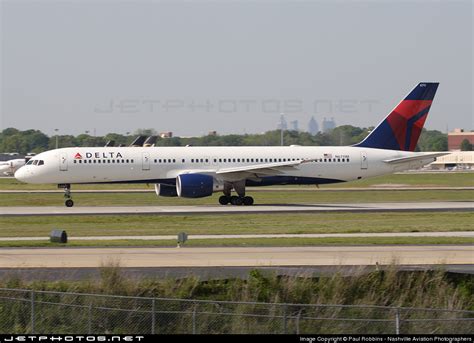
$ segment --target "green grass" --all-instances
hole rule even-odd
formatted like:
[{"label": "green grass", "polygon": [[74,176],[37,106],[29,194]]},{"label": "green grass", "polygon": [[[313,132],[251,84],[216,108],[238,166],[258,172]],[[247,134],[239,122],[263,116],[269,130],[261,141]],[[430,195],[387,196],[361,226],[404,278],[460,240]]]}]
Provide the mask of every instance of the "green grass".
[{"label": "green grass", "polygon": [[[236,334],[289,333],[311,334],[315,332],[326,334],[350,333],[355,334],[393,334],[395,330],[395,310],[372,307],[335,307],[328,304],[351,305],[369,305],[402,307],[399,311],[401,318],[400,327],[401,333],[422,334],[433,332],[440,334],[472,334],[471,314],[444,310],[474,310],[474,304],[472,295],[474,280],[472,275],[445,272],[442,267],[435,271],[403,271],[394,265],[384,267],[380,270],[371,271],[364,268],[355,269],[349,274],[337,269],[329,275],[312,275],[307,273],[291,276],[283,276],[257,269],[251,270],[245,278],[235,278],[200,280],[197,276],[175,278],[152,276],[145,278],[129,277],[118,263],[100,267],[98,278],[79,281],[26,281],[19,275],[12,274],[0,280],[0,287],[9,288],[1,292],[0,309],[0,332],[5,333],[20,333],[31,332],[30,293],[10,290],[14,288],[41,290],[35,293],[36,306],[36,329],[46,332],[65,333],[77,333],[86,332],[89,325],[93,333],[150,333],[150,314],[145,312],[156,305],[156,332],[162,334],[191,333],[194,328],[200,334],[232,333]],[[85,294],[101,294],[144,297],[153,297],[156,301],[121,298],[96,297]],[[216,301],[230,301],[239,303],[179,302],[178,299],[194,299]],[[60,304],[76,305],[74,309],[65,310]],[[74,295],[49,293],[43,291],[65,292],[74,292]],[[130,310],[130,312],[110,311],[111,308]],[[275,306],[270,303],[305,305]],[[423,311],[415,308],[430,308],[437,311]],[[309,303],[321,306],[308,307]]]},{"label": "green grass", "polygon": [[275,214],[269,215],[255,214],[169,215],[164,216],[156,215],[64,216],[48,216],[0,217],[0,237],[34,237],[49,236],[50,230],[58,228],[66,230],[70,236],[150,235],[173,235],[183,231],[189,234],[290,234],[313,233],[362,233],[401,232],[474,231],[474,212],[413,212],[408,213],[398,212],[376,213],[363,213],[325,213]]},{"label": "green grass", "polygon": [[[220,240],[212,239],[195,239],[190,240],[184,244],[183,248],[188,247],[282,247],[305,246],[321,246],[342,245],[349,246],[372,245],[404,245],[408,244],[412,245],[455,244],[474,244],[474,238],[444,237],[376,237],[364,238],[265,238],[231,239]],[[46,241],[16,241],[0,242],[0,247],[4,248],[9,247],[49,247],[125,247],[176,247],[176,242],[169,240],[123,240],[71,241],[66,244],[52,243]]]},{"label": "green grass", "polygon": [[[469,201],[474,199],[474,190],[446,190],[442,191],[434,190],[408,191],[354,191],[348,192],[344,191],[322,192],[314,188],[314,191],[292,191],[294,190],[267,192],[247,192],[255,198],[255,204],[293,204],[316,203],[340,203],[353,202],[357,203],[376,202],[443,201]],[[220,194],[214,194],[213,196],[199,199],[193,199],[158,197],[153,193],[93,193],[87,194],[81,193],[73,194],[73,199],[76,206],[149,206],[172,205],[217,205]],[[0,206],[64,206],[64,200],[62,194],[47,194],[30,193],[26,194],[16,194],[0,195]]]}]

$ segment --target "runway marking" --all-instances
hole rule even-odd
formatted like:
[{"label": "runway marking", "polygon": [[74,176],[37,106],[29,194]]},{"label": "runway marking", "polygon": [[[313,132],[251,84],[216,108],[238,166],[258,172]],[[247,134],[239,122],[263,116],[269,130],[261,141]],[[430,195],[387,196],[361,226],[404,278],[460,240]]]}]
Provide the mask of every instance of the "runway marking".
[{"label": "runway marking", "polygon": [[[339,233],[317,234],[237,234],[231,235],[227,234],[217,235],[208,235],[204,234],[198,235],[188,235],[188,240],[198,240],[207,239],[211,240],[238,239],[260,239],[283,238],[361,238],[384,237],[453,237],[474,238],[474,231],[457,231],[455,232],[418,232],[374,233]],[[68,236],[68,241],[96,241],[119,240],[177,240],[177,235],[137,235],[133,236],[82,236],[78,237],[72,236]],[[50,237],[0,237],[0,241],[48,241]]]},{"label": "runway marking", "polygon": [[474,202],[470,201],[447,201],[445,202],[402,202],[380,203],[349,203],[327,204],[285,204],[242,206],[201,205],[189,206],[116,206],[111,207],[101,206],[94,207],[90,206],[78,206],[70,208],[60,206],[0,207],[0,216],[30,216],[53,215],[110,215],[125,214],[123,215],[144,214],[175,215],[184,214],[208,214],[263,213],[320,212],[401,212],[424,211],[474,211]]},{"label": "runway marking", "polygon": [[[437,186],[431,187],[404,186],[400,187],[388,184],[384,185],[369,187],[347,187],[331,188],[301,187],[272,187],[268,188],[258,187],[248,187],[245,189],[249,192],[296,192],[336,192],[359,191],[428,191],[432,190],[441,191],[451,191],[455,190],[462,191],[470,191],[474,190],[474,187],[467,186],[455,187]],[[73,191],[73,193],[151,193],[155,193],[155,189],[78,189]],[[26,194],[30,193],[45,194],[63,194],[64,190],[57,190],[19,189],[9,189],[5,190],[0,190],[0,194]]]}]

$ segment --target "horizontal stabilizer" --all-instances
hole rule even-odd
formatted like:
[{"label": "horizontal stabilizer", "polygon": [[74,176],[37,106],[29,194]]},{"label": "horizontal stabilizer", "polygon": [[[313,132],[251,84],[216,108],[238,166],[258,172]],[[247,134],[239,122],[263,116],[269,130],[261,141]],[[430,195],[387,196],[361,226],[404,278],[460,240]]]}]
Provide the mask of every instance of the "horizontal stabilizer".
[{"label": "horizontal stabilizer", "polygon": [[395,164],[411,162],[416,161],[433,159],[434,160],[438,157],[450,154],[450,152],[437,152],[435,153],[430,152],[426,153],[418,153],[415,155],[407,157],[403,157],[386,160],[382,161],[389,164]]}]

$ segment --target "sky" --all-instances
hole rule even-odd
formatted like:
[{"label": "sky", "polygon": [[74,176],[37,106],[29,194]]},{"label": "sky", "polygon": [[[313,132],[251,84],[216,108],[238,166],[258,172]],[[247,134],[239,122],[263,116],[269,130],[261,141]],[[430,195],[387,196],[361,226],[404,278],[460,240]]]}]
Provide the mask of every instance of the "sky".
[{"label": "sky", "polygon": [[179,136],[200,136],[214,130],[221,134],[259,133],[276,128],[282,112],[288,122],[298,120],[300,129],[305,130],[312,115],[321,126],[323,118],[333,118],[338,125],[348,124],[363,127],[376,126],[418,82],[441,82],[425,127],[445,132],[455,128],[474,129],[473,94],[473,5],[471,1],[160,1],[44,1],[2,0],[0,4],[1,23],[0,128],[38,129],[48,134],[78,134],[86,132],[101,135],[111,132],[124,133],[143,128],[154,128],[157,132],[170,131]]}]

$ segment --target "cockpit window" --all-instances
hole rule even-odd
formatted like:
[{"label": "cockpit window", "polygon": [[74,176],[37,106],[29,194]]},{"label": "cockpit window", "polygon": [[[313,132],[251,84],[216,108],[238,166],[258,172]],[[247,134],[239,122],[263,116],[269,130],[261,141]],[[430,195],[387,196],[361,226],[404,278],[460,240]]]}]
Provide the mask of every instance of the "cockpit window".
[{"label": "cockpit window", "polygon": [[41,165],[44,165],[44,160],[30,160],[25,164],[28,165],[36,165],[34,166],[39,165],[37,166]]}]

